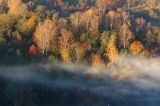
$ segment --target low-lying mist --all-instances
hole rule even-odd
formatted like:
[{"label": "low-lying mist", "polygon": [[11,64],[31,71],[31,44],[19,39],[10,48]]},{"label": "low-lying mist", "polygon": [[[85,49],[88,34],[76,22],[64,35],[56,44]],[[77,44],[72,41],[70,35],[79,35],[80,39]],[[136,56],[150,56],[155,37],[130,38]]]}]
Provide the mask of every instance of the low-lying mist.
[{"label": "low-lying mist", "polygon": [[75,64],[63,64],[65,63],[51,64],[48,63],[44,64],[37,64],[18,66],[0,66],[0,93],[0,104],[4,106],[13,106],[11,105],[20,106],[36,106],[56,106],[54,105],[62,106],[62,105],[66,106],[66,104],[76,106],[151,106],[159,106],[160,102],[160,95],[159,97],[160,89],[160,58],[149,58],[127,57],[120,57],[116,63],[108,65],[104,65],[97,67],[85,65]]}]

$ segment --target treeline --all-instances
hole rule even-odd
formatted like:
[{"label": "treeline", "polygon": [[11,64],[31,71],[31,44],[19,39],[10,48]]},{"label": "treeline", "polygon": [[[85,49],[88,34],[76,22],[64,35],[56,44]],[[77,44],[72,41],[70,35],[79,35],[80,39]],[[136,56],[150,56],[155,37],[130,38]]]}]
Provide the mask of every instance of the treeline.
[{"label": "treeline", "polygon": [[[54,63],[54,62],[81,63],[91,63],[96,65],[101,64],[114,63],[119,55],[135,55],[144,57],[145,56],[157,55],[159,52],[160,46],[160,28],[157,24],[156,26],[152,24],[152,19],[156,19],[158,24],[160,18],[159,14],[160,10],[158,10],[159,2],[155,0],[154,2],[150,3],[150,0],[146,1],[130,0],[76,0],[24,0],[0,0],[0,44],[0,51],[1,61],[7,60],[8,62],[11,58],[15,63],[15,60],[27,60],[32,61],[37,60],[39,61],[44,58]],[[150,20],[145,17],[151,17]],[[148,12],[145,7],[149,8]],[[137,9],[137,8],[141,7],[143,8]]]}]

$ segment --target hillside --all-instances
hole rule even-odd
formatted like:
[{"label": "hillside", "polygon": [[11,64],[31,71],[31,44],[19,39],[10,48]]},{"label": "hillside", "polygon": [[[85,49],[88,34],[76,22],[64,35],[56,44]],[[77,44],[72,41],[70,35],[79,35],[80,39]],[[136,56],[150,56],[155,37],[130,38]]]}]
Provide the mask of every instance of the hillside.
[{"label": "hillside", "polygon": [[160,20],[160,0],[0,0],[0,106],[66,106],[66,104],[69,106],[151,106],[159,106],[160,102],[159,96],[160,88],[159,72],[160,72]]}]

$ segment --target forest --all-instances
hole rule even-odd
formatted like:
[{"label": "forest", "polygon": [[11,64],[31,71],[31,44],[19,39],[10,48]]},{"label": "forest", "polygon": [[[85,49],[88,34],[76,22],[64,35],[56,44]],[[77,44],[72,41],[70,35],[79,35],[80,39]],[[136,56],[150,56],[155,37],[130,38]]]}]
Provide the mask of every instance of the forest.
[{"label": "forest", "polygon": [[122,56],[126,56],[131,55],[144,57],[153,56],[158,56],[160,48],[159,46],[160,40],[160,5],[159,0],[90,0],[0,0],[0,48],[1,64],[11,64],[15,63],[15,58],[17,63],[25,63],[45,61],[54,63],[59,62],[82,64],[103,64],[114,63],[119,55]]},{"label": "forest", "polygon": [[[160,91],[160,78],[159,74],[160,58],[160,0],[0,0],[0,105],[5,106],[66,106],[65,104],[71,104],[67,106],[148,106],[152,105],[154,106],[159,106],[160,102],[158,95]],[[104,90],[104,95],[99,92]]]}]

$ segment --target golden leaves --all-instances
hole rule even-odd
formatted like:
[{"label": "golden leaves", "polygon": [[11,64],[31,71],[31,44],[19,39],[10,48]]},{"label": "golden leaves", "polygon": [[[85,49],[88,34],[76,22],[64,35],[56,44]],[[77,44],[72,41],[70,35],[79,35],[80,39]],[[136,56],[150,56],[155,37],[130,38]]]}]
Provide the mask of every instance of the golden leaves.
[{"label": "golden leaves", "polygon": [[108,44],[108,47],[106,51],[107,53],[108,58],[111,63],[114,63],[118,56],[118,50],[116,46],[116,39],[117,39],[115,35],[113,34],[112,34]]},{"label": "golden leaves", "polygon": [[36,14],[32,12],[28,12],[27,14],[27,18],[23,18],[19,20],[18,21],[17,25],[16,26],[19,32],[23,33],[24,34],[28,34],[33,31],[36,25],[36,23],[37,19],[36,21],[37,17]]},{"label": "golden leaves", "polygon": [[8,0],[9,13],[14,15],[17,16],[18,16],[27,12],[27,7],[24,3],[23,4],[21,0]]},{"label": "golden leaves", "polygon": [[69,52],[68,48],[61,48],[60,50],[60,54],[64,62],[69,62]]},{"label": "golden leaves", "polygon": [[140,42],[138,41],[134,41],[130,46],[130,50],[133,55],[137,55],[141,53],[144,49],[144,45]]},{"label": "golden leaves", "polygon": [[89,9],[87,12],[88,15],[90,16],[94,15],[94,13],[93,9]]},{"label": "golden leaves", "polygon": [[59,45],[59,48],[60,54],[64,62],[69,62],[71,56],[69,55],[71,55],[70,52],[70,48],[72,44],[73,44],[75,40],[74,36],[72,32],[67,30],[68,29],[63,29],[60,31],[61,35],[59,38],[59,43],[58,41]]},{"label": "golden leaves", "polygon": [[34,28],[36,24],[36,19],[37,17],[35,13],[31,12],[28,13],[30,18],[25,22],[25,26],[26,25],[29,30],[30,28],[30,30]]}]

